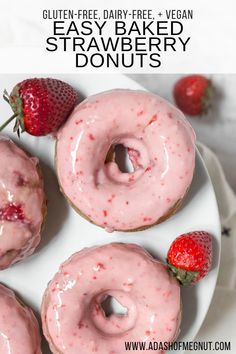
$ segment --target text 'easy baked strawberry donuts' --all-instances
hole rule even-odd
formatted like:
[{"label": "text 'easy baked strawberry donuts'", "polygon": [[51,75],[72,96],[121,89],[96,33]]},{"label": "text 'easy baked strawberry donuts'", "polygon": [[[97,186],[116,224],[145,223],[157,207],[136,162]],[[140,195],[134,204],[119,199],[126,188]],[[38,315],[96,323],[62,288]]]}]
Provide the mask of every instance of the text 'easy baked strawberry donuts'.
[{"label": "text 'easy baked strawberry donuts'", "polygon": [[40,240],[40,235],[46,208],[45,203],[45,197],[43,189],[43,182],[37,159],[29,156],[9,139],[0,137],[0,157],[1,161],[0,176],[0,269],[3,269],[33,253]]},{"label": "text 'easy baked strawberry donuts'", "polygon": [[[111,354],[125,354],[125,342],[132,341],[148,342],[152,341],[170,343],[177,337],[179,330],[181,313],[180,286],[176,279],[169,274],[166,266],[152,258],[142,247],[132,244],[113,243],[99,247],[87,248],[75,254],[61,266],[59,271],[49,284],[44,296],[42,307],[42,320],[44,333],[54,354],[88,354],[92,353]],[[114,298],[128,311],[123,316],[113,313],[107,316],[102,305],[109,296]],[[163,354],[163,351],[154,351],[158,354]],[[153,351],[148,349],[145,353],[150,353]],[[129,353],[137,353],[133,350]]]},{"label": "text 'easy baked strawberry donuts'", "polygon": [[41,354],[40,344],[41,340],[37,321],[32,310],[21,302],[15,295],[13,291],[0,284],[0,354]]},{"label": "text 'easy baked strawberry donuts'", "polygon": [[[191,127],[181,112],[165,100],[153,94],[147,92],[126,90],[112,90],[88,98],[77,106],[64,126],[59,132],[56,153],[56,164],[60,186],[63,192],[78,212],[94,223],[105,228],[110,231],[115,230],[131,231],[142,229],[162,221],[174,213],[187,191],[192,180],[195,163],[195,135]],[[122,145],[128,149],[134,171],[130,173],[122,173],[114,160],[108,156],[116,145]]]}]

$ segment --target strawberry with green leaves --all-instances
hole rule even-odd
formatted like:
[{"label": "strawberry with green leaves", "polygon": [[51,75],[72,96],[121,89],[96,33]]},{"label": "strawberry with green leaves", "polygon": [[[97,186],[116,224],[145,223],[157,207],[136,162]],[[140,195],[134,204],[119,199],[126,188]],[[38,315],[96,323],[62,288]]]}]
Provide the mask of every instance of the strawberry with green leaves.
[{"label": "strawberry with green leaves", "polygon": [[56,132],[65,121],[76,104],[77,103],[78,95],[74,88],[68,84],[60,80],[49,78],[34,78],[30,79],[27,79],[17,84],[13,89],[10,95],[5,91],[3,97],[10,105],[14,113],[12,117],[7,120],[0,128],[0,131],[4,129],[6,125],[15,119],[15,124],[14,129],[20,136],[20,133],[25,131],[34,136],[42,136]]},{"label": "strawberry with green leaves", "polygon": [[167,261],[169,268],[174,276],[179,280],[182,285],[187,285],[195,283],[207,275],[211,267],[212,263],[212,236],[208,232],[202,231],[194,231],[182,235],[176,238],[171,245],[168,251],[167,257]]},{"label": "strawberry with green leaves", "polygon": [[184,77],[177,81],[174,87],[173,93],[176,104],[180,110],[187,114],[191,116],[196,116],[201,115],[207,112],[211,103],[213,88],[210,80],[206,77],[202,75],[190,75]]}]

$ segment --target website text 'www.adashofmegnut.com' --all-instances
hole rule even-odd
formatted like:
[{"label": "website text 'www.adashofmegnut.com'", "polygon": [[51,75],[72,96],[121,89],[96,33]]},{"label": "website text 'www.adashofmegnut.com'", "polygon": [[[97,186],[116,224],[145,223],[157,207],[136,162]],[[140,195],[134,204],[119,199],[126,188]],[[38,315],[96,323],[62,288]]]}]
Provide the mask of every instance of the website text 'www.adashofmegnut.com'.
[{"label": "website text 'www.adashofmegnut.com'", "polygon": [[223,341],[207,341],[203,342],[193,341],[185,342],[181,341],[172,343],[166,342],[158,342],[154,341],[150,342],[128,341],[125,344],[125,351],[135,351],[133,350],[140,351],[163,351],[169,350],[176,351],[186,351],[184,350],[193,351],[220,351],[230,351],[232,350],[231,346],[231,342]]}]

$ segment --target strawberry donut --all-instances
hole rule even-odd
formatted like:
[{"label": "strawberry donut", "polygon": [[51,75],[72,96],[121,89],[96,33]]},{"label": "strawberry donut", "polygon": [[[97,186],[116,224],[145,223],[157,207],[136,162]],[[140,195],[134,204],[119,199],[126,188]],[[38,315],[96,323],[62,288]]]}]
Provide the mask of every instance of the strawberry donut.
[{"label": "strawberry donut", "polygon": [[[180,204],[189,187],[192,180],[195,164],[195,133],[181,112],[165,100],[149,92],[125,90],[118,89],[102,93],[89,97],[76,107],[66,123],[59,132],[58,136],[56,154],[56,163],[59,181],[62,191],[78,212],[92,222],[111,231],[115,230],[130,231],[143,229],[160,222],[172,215]],[[133,165],[133,173],[122,172],[115,161],[113,152],[116,145],[122,145],[129,150],[130,159]]]},{"label": "strawberry donut", "polygon": [[26,257],[33,253],[40,240],[40,234],[45,212],[45,197],[43,189],[43,183],[41,174],[39,169],[38,160],[29,156],[22,150],[14,144],[11,140],[0,137],[0,155],[1,159],[0,178],[0,269],[4,269]]},{"label": "strawberry donut", "polygon": [[[75,254],[61,266],[59,271],[49,284],[44,296],[42,307],[42,320],[44,333],[54,354],[86,354],[91,353],[114,354],[123,354],[125,350],[125,342],[136,341],[143,341],[172,342],[177,336],[179,331],[181,307],[179,283],[168,272],[166,266],[153,259],[142,247],[132,244],[113,243],[99,247],[87,248]],[[115,313],[107,315],[103,308],[103,303],[109,297],[113,297],[127,310],[123,316]],[[130,353],[137,353],[131,349]],[[146,353],[152,353],[147,349]],[[155,353],[163,353],[161,350]]]},{"label": "strawberry donut", "polygon": [[13,291],[0,284],[0,354],[42,354],[40,347],[41,340],[40,336],[38,323],[34,315],[32,310],[24,305],[15,295]]}]

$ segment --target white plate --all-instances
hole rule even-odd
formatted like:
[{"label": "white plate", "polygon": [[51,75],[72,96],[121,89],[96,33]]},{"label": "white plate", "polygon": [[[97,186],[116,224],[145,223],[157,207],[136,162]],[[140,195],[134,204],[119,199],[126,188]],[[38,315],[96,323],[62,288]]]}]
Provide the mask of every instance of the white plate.
[{"label": "white plate", "polygon": [[[203,321],[211,301],[216,282],[219,262],[220,246],[220,225],[215,195],[208,174],[198,153],[197,157],[195,174],[191,188],[181,209],[173,217],[161,224],[141,232],[129,233],[115,232],[111,234],[107,233],[102,229],[89,223],[79,216],[67,203],[64,197],[60,194],[54,169],[54,141],[51,137],[35,138],[24,133],[20,141],[14,135],[14,140],[34,155],[39,157],[42,164],[45,180],[45,185],[48,201],[48,213],[41,243],[35,254],[22,262],[17,264],[6,270],[0,272],[0,281],[14,289],[21,295],[23,299],[39,313],[42,296],[48,282],[58,269],[59,265],[73,253],[85,247],[117,241],[126,242],[133,242],[143,246],[159,259],[164,260],[169,246],[173,239],[180,234],[193,230],[206,230],[214,235],[214,258],[212,270],[206,278],[195,286],[182,289],[183,311],[180,340],[189,341],[193,340]],[[143,89],[138,84],[124,76],[118,75],[52,75],[64,80],[80,90],[85,96],[109,89],[118,88]],[[5,87],[9,92],[16,83],[33,75],[0,75],[0,93]],[[1,121],[10,116],[11,110],[5,102],[0,102]],[[45,343],[44,343],[43,354],[50,354]],[[11,135],[12,126],[6,129],[4,133]]]}]

